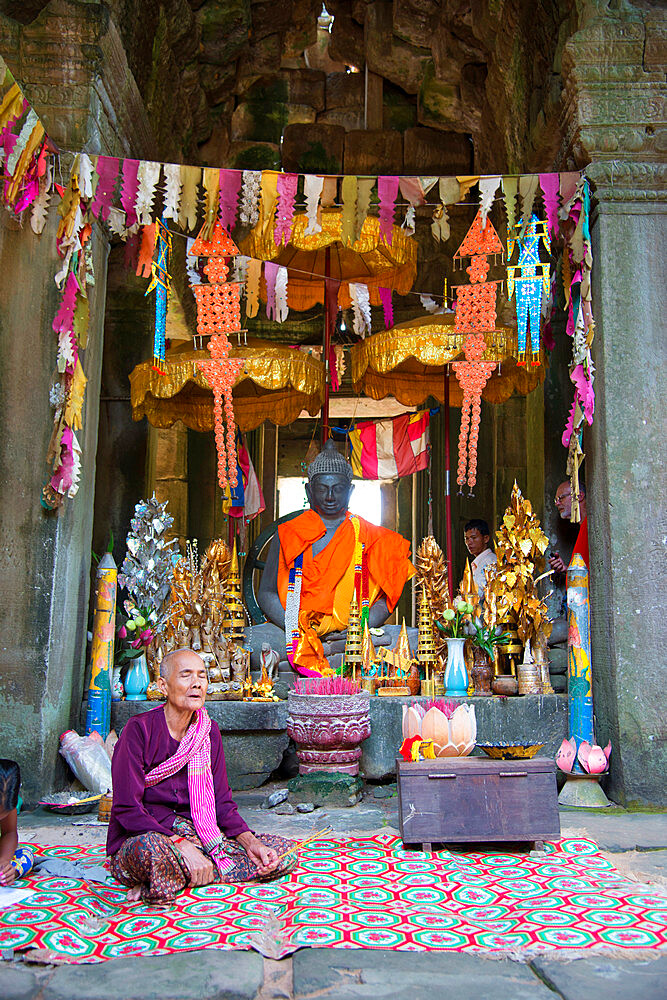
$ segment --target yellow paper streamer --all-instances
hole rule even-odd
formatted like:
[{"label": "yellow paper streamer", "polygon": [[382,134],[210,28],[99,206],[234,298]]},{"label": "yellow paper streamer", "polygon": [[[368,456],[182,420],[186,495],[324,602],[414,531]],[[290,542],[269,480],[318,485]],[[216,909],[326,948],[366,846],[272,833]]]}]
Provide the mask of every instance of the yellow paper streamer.
[{"label": "yellow paper streamer", "polygon": [[79,359],[78,358],[69,391],[64,413],[64,422],[73,430],[80,430],[82,427],[82,411],[87,380]]},{"label": "yellow paper streamer", "polygon": [[17,84],[15,82],[5,96],[0,106],[0,131],[4,128],[10,120],[18,118],[21,113],[23,105],[23,96]]},{"label": "yellow paper streamer", "polygon": [[461,176],[457,175],[457,180],[459,184],[459,197],[457,200],[463,201],[466,197],[472,187],[479,182],[479,175],[471,176],[473,175],[465,175]]},{"label": "yellow paper streamer", "polygon": [[198,211],[198,186],[201,179],[201,168],[192,166],[181,166],[182,187],[178,221],[181,228],[188,231],[192,231],[196,228]]},{"label": "yellow paper streamer", "polygon": [[343,177],[341,188],[343,205],[342,209],[341,232],[341,240],[347,247],[355,241],[355,234],[357,203],[357,177],[354,175],[347,175]]},{"label": "yellow paper streamer", "polygon": [[205,221],[199,237],[205,240],[210,240],[213,232],[213,228],[216,220],[219,200],[219,181],[220,173],[218,168],[205,168],[203,174],[203,180],[205,191]]},{"label": "yellow paper streamer", "polygon": [[262,263],[260,260],[251,258],[248,264],[246,290],[246,316],[251,319],[257,315],[259,307],[259,289]]},{"label": "yellow paper streamer", "polygon": [[15,201],[19,191],[21,182],[34,153],[37,148],[42,142],[45,132],[40,122],[33,129],[26,145],[19,159],[10,183],[8,185],[5,192],[5,199],[7,203],[11,204]]},{"label": "yellow paper streamer", "polygon": [[275,171],[262,171],[261,189],[260,212],[259,223],[260,231],[265,232],[272,231],[277,201],[277,187],[278,173]]}]

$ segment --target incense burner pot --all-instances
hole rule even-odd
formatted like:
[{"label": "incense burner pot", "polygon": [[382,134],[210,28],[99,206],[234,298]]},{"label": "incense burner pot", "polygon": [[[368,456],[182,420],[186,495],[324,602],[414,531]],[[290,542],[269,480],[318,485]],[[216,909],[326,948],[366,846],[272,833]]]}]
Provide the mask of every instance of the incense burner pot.
[{"label": "incense burner pot", "polygon": [[363,690],[355,694],[300,694],[290,691],[288,697],[287,732],[296,744],[300,775],[316,772],[340,772],[352,775],[358,775],[361,744],[370,734],[370,701],[369,692]]}]

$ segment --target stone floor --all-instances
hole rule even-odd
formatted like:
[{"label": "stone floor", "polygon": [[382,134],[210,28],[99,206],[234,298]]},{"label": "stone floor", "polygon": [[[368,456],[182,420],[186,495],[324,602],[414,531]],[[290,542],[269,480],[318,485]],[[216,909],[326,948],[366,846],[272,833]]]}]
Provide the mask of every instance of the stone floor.
[{"label": "stone floor", "polygon": [[[642,958],[537,958],[525,964],[508,958],[494,959],[461,954],[409,953],[370,950],[303,949],[278,963],[253,952],[200,951],[155,958],[118,960],[97,965],[44,967],[6,961],[0,968],[0,996],[5,1000],[365,1000],[450,1000],[547,1000],[553,998],[568,1000],[664,1000],[667,995],[667,956],[649,960]],[[567,810],[561,812],[562,836],[592,836],[617,868],[639,880],[667,887],[667,814],[631,812],[615,808],[603,811]],[[309,813],[290,813],[284,805],[267,811],[266,798],[281,785],[268,785],[258,791],[236,793],[239,809],[252,828],[300,837],[329,823],[338,834],[361,835],[398,826],[396,797],[376,798],[372,788],[354,809],[319,808]],[[23,836],[45,843],[103,842],[107,828],[84,817],[60,817],[39,809],[20,817]],[[382,795],[392,791],[390,786],[380,786]]]}]

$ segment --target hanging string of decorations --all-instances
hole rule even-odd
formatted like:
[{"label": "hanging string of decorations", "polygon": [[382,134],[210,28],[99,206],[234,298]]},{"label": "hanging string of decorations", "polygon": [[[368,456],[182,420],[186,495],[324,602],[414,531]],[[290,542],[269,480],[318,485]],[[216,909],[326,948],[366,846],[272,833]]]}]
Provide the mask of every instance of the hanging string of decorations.
[{"label": "hanging string of decorations", "polygon": [[[217,223],[229,230],[238,223],[260,227],[278,248],[291,240],[299,211],[305,208],[306,232],[313,237],[321,232],[328,207],[343,206],[342,242],[350,247],[363,231],[376,188],[380,234],[385,246],[392,247],[397,231],[409,236],[414,232],[415,206],[433,207],[432,234],[440,242],[449,239],[448,206],[465,203],[476,186],[479,212],[471,229],[469,249],[456,256],[470,256],[470,286],[459,286],[455,310],[471,336],[456,376],[467,387],[465,461],[458,470],[470,487],[474,484],[480,389],[487,362],[478,361],[480,322],[495,312],[495,282],[486,281],[489,254],[472,245],[485,234],[489,211],[497,199],[504,207],[512,236],[509,242],[508,290],[515,295],[521,360],[526,358],[528,332],[532,365],[539,359],[539,315],[550,307],[550,267],[539,255],[540,248],[549,254],[556,234],[565,237],[562,274],[573,352],[570,372],[575,395],[563,437],[574,494],[583,453],[580,445],[584,423],[592,423],[594,408],[594,370],[590,352],[594,331],[591,302],[590,190],[585,176],[578,172],[491,176],[429,177],[310,175],[193,166],[57,151],[7,69],[0,90],[0,159],[3,163],[2,203],[17,217],[29,212],[31,227],[38,236],[44,231],[49,204],[54,194],[59,198],[57,248],[61,261],[55,280],[64,295],[53,326],[58,336],[57,372],[49,394],[56,414],[48,455],[52,469],[43,491],[43,504],[54,508],[76,493],[81,466],[81,450],[74,431],[80,430],[86,379],[79,354],[88,341],[88,287],[95,282],[89,239],[94,219],[126,241],[128,258],[138,255],[137,270],[156,292],[155,366],[164,364],[165,319],[169,293],[169,254],[174,225],[186,233],[196,231],[203,211],[204,235],[209,238]],[[232,371],[225,349],[226,334],[211,349],[222,408]],[[271,310],[278,319],[286,315],[287,276],[276,272]],[[68,181],[64,186],[55,182],[55,168],[69,154],[73,158]],[[247,262],[248,280],[259,282],[258,260]],[[220,321],[232,293],[220,292]],[[543,204],[547,222],[541,221],[534,210],[538,196]],[[360,325],[365,307],[355,292]],[[233,285],[210,277],[209,286]],[[401,229],[397,225],[397,213],[406,209]],[[385,292],[378,300],[392,312]]]}]

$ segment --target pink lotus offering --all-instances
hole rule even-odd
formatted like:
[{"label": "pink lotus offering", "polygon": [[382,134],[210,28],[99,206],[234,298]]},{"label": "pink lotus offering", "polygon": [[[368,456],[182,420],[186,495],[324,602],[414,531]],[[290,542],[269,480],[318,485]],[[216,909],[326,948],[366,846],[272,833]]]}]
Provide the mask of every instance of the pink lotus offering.
[{"label": "pink lotus offering", "polygon": [[604,749],[597,745],[591,744],[587,741],[582,741],[577,751],[576,739],[572,737],[563,741],[556,757],[556,763],[560,770],[566,773],[572,773],[577,759],[585,772],[591,774],[601,774],[606,773],[611,752],[611,741]]},{"label": "pink lotus offering", "polygon": [[419,735],[423,741],[433,741],[435,756],[440,757],[465,756],[471,753],[476,744],[476,720],[474,706],[441,700],[436,701],[416,702],[409,706],[403,706],[402,733],[404,741]]}]

